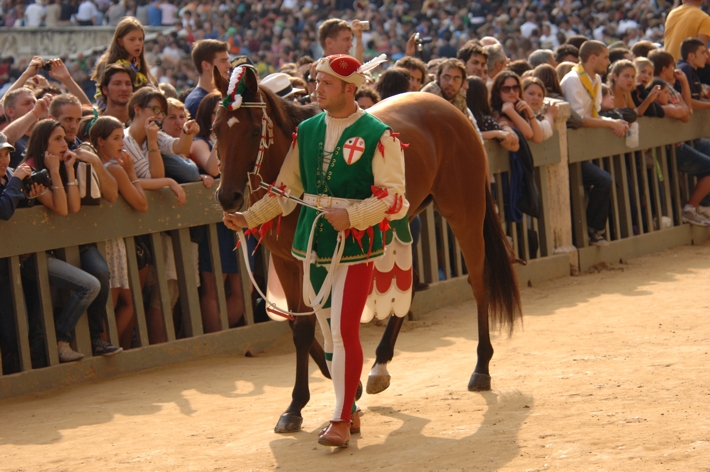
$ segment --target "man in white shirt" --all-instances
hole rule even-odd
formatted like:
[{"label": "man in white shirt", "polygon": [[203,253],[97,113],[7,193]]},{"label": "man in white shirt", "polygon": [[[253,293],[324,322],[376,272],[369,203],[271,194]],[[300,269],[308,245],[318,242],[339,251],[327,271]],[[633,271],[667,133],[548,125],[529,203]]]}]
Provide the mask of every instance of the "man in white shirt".
[{"label": "man in white shirt", "polygon": [[80,26],[96,26],[98,23],[98,18],[99,12],[97,8],[94,3],[90,0],[86,0],[79,5],[75,18]]},{"label": "man in white shirt", "polygon": [[536,22],[536,17],[534,12],[528,11],[525,16],[526,17],[526,21],[520,28],[521,33],[525,39],[530,37],[534,29],[539,28],[538,24]]},{"label": "man in white shirt", "polygon": [[42,0],[36,0],[27,6],[25,10],[25,20],[26,18],[25,26],[35,28],[40,27],[46,13],[45,8],[42,4]]},{"label": "man in white shirt", "polygon": [[[580,63],[565,76],[560,84],[566,100],[577,114],[583,118],[583,126],[593,128],[607,127],[618,137],[624,137],[628,129],[628,123],[623,120],[615,120],[599,116],[602,98],[600,74],[604,74],[609,66],[609,53],[607,48],[602,42],[592,40],[584,43],[580,49]],[[587,209],[587,221],[590,244],[603,246],[608,244],[604,236],[609,209],[612,186],[611,175],[588,160],[582,163],[582,173],[584,186],[589,190],[589,203]]]}]

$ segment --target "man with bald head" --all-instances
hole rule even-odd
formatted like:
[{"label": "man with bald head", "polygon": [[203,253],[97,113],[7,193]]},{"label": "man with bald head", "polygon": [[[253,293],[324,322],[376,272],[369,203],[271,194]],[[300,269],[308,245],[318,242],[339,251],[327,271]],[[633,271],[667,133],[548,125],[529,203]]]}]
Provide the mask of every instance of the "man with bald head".
[{"label": "man with bald head", "polygon": [[[320,210],[305,206],[301,208],[292,250],[293,256],[303,261],[304,279],[310,299],[304,301],[313,307],[324,335],[324,348],[336,395],[336,409],[330,424],[319,436],[319,444],[346,448],[351,434],[359,431],[359,417],[354,401],[364,361],[359,336],[359,324],[373,278],[373,260],[384,255],[382,221],[391,221],[400,239],[408,229],[406,217],[409,205],[405,196],[404,161],[401,145],[388,126],[359,107],[353,96],[365,80],[359,61],[347,55],[332,55],[317,62],[315,99],[323,112],[301,123],[274,186]],[[224,214],[224,223],[232,229],[254,228],[294,209],[295,201],[276,195],[268,195],[243,213]],[[339,239],[345,245],[339,258],[335,250]]]}]

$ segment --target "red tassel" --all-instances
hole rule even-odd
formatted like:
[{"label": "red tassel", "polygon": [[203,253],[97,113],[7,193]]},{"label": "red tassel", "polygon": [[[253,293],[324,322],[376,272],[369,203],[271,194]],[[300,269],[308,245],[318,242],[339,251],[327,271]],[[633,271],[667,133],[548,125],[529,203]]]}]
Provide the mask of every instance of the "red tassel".
[{"label": "red tassel", "polygon": [[292,135],[292,143],[291,148],[294,149],[297,143],[297,129],[296,127],[296,132],[293,132]]},{"label": "red tassel", "polygon": [[282,217],[282,215],[280,215],[278,216],[277,225],[276,234],[278,240],[278,236],[280,233],[280,228]]},{"label": "red tassel", "polygon": [[382,237],[382,241],[383,247],[386,246],[386,233],[390,228],[389,220],[385,218],[379,223],[379,227],[381,232]]},{"label": "red tassel", "polygon": [[372,249],[374,240],[374,231],[372,227],[368,227],[367,230],[366,229],[369,239],[369,247],[367,255],[366,259],[370,259],[369,258],[372,253]]},{"label": "red tassel", "polygon": [[400,135],[400,133],[399,132],[395,132],[391,131],[391,136],[393,139],[394,142]]},{"label": "red tassel", "polygon": [[409,147],[410,145],[411,144],[407,144],[400,142],[401,150],[403,150]]},{"label": "red tassel", "polygon": [[394,214],[398,213],[401,209],[403,205],[403,197],[402,197],[397,194],[396,193],[395,198],[395,199],[390,209],[385,212],[387,214]]},{"label": "red tassel", "polygon": [[380,139],[378,142],[378,149],[380,152],[384,160],[385,153],[385,149],[384,145]]},{"label": "red tassel", "polygon": [[362,244],[362,238],[364,237],[365,231],[360,231],[354,228],[351,228],[350,230],[353,238],[358,244],[361,250],[361,252],[365,252]]},{"label": "red tassel", "polygon": [[378,187],[373,185],[372,187],[371,185],[371,190],[373,194],[373,196],[377,197],[378,199],[382,199],[388,196],[388,191],[386,188]]}]

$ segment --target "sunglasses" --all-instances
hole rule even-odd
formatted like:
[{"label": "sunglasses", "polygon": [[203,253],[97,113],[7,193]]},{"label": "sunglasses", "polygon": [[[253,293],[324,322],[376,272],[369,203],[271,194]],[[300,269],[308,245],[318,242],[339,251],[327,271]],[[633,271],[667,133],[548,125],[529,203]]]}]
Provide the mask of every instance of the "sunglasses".
[{"label": "sunglasses", "polygon": [[147,109],[151,109],[155,115],[161,116],[165,116],[165,112],[163,111],[161,107],[156,105],[157,106],[144,106],[141,108]]},{"label": "sunglasses", "polygon": [[520,86],[518,85],[514,85],[510,86],[504,85],[505,86],[501,86],[501,92],[505,93],[509,93],[513,91],[516,92],[520,92]]}]

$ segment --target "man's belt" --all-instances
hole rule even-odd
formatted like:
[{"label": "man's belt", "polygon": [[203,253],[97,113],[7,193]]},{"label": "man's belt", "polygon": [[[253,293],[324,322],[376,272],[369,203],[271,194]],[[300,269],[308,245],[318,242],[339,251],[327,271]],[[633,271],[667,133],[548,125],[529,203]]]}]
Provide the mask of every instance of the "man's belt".
[{"label": "man's belt", "polygon": [[323,195],[303,194],[303,202],[318,209],[335,208],[343,209],[361,201],[362,200],[358,200],[332,197],[327,195]]}]

